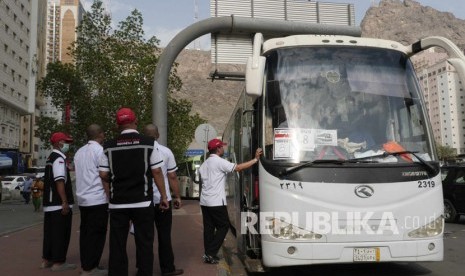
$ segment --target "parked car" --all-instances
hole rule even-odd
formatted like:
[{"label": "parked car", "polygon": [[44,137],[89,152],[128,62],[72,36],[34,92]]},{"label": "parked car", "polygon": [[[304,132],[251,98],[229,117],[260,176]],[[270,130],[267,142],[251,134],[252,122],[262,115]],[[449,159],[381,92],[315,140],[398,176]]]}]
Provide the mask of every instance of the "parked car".
[{"label": "parked car", "polygon": [[3,186],[3,188],[5,188],[11,191],[15,189],[20,189],[21,191],[23,184],[24,186],[24,180],[25,182],[27,176],[4,176],[1,181]]},{"label": "parked car", "polygon": [[441,167],[442,182],[443,186],[444,200],[444,217],[446,222],[455,222],[460,219],[460,215],[465,214],[465,165],[449,165]]}]

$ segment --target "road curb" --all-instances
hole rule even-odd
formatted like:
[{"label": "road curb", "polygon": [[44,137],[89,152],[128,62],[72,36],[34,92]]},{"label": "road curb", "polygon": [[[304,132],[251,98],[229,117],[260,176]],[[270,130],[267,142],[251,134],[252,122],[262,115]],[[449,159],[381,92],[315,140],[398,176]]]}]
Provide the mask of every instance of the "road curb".
[{"label": "road curb", "polygon": [[237,251],[236,243],[236,239],[231,232],[228,232],[223,244],[222,249],[222,253],[223,257],[218,265],[218,276],[228,276],[232,275],[237,276],[244,275],[244,276],[248,275],[243,263],[239,257]]}]

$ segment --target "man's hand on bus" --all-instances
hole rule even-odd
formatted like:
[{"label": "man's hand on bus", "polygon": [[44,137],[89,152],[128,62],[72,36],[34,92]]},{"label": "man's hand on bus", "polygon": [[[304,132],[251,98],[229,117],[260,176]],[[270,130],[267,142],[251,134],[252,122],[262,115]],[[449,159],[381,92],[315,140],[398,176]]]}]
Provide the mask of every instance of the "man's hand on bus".
[{"label": "man's hand on bus", "polygon": [[257,148],[255,155],[255,158],[258,162],[260,158],[260,157],[263,153],[263,152],[262,148]]}]

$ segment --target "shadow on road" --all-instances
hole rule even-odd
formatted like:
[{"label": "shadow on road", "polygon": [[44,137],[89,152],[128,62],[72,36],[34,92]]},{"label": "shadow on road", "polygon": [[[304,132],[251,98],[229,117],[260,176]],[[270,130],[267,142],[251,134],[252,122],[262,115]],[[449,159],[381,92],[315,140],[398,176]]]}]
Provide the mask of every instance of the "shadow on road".
[{"label": "shadow on road", "polygon": [[255,276],[294,275],[304,276],[307,275],[342,276],[340,275],[347,276],[391,276],[389,275],[402,276],[429,275],[432,271],[418,264],[410,263],[379,263],[377,264],[331,264],[321,265],[301,266],[289,268],[276,268],[267,270],[265,273],[249,273],[248,276]]}]

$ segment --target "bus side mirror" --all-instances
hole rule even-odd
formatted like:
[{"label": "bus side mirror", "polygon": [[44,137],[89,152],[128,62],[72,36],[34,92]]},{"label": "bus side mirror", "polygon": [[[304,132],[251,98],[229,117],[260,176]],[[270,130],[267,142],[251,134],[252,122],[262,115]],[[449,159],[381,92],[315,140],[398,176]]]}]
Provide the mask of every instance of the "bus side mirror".
[{"label": "bus side mirror", "polygon": [[264,76],[264,71],[266,58],[262,56],[256,56],[254,57],[249,57],[247,61],[246,72],[246,92],[248,95],[258,97],[262,95],[263,82]]}]

